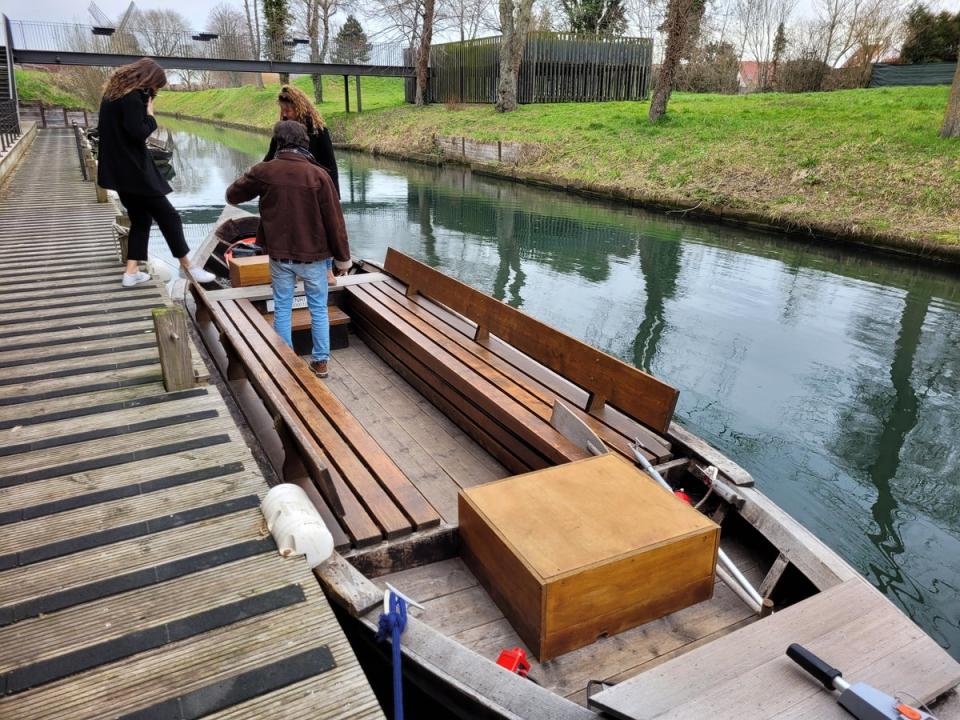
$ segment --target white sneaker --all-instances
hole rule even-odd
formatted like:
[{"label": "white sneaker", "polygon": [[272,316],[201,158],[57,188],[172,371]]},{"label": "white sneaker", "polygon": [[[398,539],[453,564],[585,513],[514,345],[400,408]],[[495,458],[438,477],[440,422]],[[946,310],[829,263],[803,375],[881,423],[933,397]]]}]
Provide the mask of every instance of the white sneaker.
[{"label": "white sneaker", "polygon": [[216,277],[213,273],[209,272],[202,268],[195,266],[191,266],[189,269],[189,274],[193,280],[201,284],[215,282]]},{"label": "white sneaker", "polygon": [[137,285],[147,282],[151,280],[151,275],[141,271],[136,272],[138,273],[132,274],[123,273],[122,286],[125,288],[131,288]]}]

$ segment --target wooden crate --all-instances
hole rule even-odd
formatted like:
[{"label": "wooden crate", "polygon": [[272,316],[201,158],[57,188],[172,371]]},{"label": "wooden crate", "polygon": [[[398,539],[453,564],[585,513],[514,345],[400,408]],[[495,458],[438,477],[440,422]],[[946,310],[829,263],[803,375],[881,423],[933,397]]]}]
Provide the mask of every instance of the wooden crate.
[{"label": "wooden crate", "polygon": [[265,255],[248,257],[235,257],[230,259],[229,264],[230,283],[232,287],[244,287],[254,285],[271,284],[271,278],[269,268],[269,257]]},{"label": "wooden crate", "polygon": [[614,634],[712,597],[720,527],[655,484],[654,480],[621,457],[612,453],[461,490],[459,497],[459,521],[463,558],[540,662],[594,642],[600,636]]}]

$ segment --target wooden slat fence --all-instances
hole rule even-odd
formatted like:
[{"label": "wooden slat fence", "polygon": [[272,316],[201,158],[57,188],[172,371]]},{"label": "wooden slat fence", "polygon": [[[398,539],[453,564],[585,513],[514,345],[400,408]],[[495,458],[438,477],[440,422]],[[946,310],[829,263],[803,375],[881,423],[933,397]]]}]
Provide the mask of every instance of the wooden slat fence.
[{"label": "wooden slat fence", "polygon": [[[518,102],[523,103],[641,100],[648,96],[653,43],[647,38],[600,38],[573,34],[541,32],[528,34],[518,80]],[[440,44],[430,47],[430,102],[495,103],[499,73],[499,56],[501,37],[497,36],[462,42]],[[415,80],[407,79],[406,100],[413,103]],[[406,61],[414,64],[414,51],[408,49]]]}]

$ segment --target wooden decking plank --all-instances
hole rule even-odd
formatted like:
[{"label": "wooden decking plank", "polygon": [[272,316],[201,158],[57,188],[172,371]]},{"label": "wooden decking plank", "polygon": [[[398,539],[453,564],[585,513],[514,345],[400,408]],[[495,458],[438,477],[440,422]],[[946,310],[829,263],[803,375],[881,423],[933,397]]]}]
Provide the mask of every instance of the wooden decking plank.
[{"label": "wooden decking plank", "polygon": [[145,356],[139,359],[130,361],[132,365],[111,370],[106,369],[60,378],[30,380],[4,386],[3,393],[0,397],[0,406],[12,406],[45,399],[88,393],[96,390],[151,383],[161,379],[159,362],[151,357]]},{"label": "wooden decking plank", "polygon": [[89,409],[96,412],[96,408],[105,406],[108,412],[115,404],[133,403],[150,398],[155,398],[165,393],[160,382],[146,385],[118,388],[43,400],[0,407],[0,427],[5,429],[18,424],[27,424],[22,421],[45,422],[45,418],[57,419],[59,414],[86,414]]},{"label": "wooden decking plank", "polygon": [[138,310],[104,317],[97,316],[91,320],[83,319],[52,322],[48,321],[38,321],[16,325],[14,330],[0,332],[0,339],[4,339],[4,348],[10,350],[28,347],[39,347],[60,342],[68,341],[73,337],[80,339],[85,338],[100,339],[108,337],[123,337],[134,336],[138,333],[153,333],[152,320],[150,324],[142,311]]},{"label": "wooden decking plank", "polygon": [[[0,387],[6,386],[10,387],[25,386],[29,383],[39,384],[43,380],[65,379],[77,375],[87,375],[100,372],[138,366],[158,362],[158,355],[155,348],[141,348],[134,350],[124,350],[105,358],[96,356],[66,365],[53,361],[31,365],[0,368]],[[23,392],[29,392],[31,388],[23,387]]]},{"label": "wooden decking plank", "polygon": [[71,293],[60,296],[41,298],[23,298],[19,296],[0,296],[0,313],[5,317],[10,314],[33,310],[38,313],[65,308],[78,310],[91,308],[108,307],[114,308],[154,301],[158,306],[166,303],[158,290],[149,293],[145,292],[119,292],[113,288],[102,291],[91,287],[89,292],[75,295]]},{"label": "wooden decking plank", "polygon": [[[77,509],[0,526],[0,547],[6,555],[64,542],[102,531],[142,525],[187,511],[265,492],[262,483],[256,482],[255,476],[248,473],[211,479],[146,494]],[[182,525],[190,524],[186,520]]]}]

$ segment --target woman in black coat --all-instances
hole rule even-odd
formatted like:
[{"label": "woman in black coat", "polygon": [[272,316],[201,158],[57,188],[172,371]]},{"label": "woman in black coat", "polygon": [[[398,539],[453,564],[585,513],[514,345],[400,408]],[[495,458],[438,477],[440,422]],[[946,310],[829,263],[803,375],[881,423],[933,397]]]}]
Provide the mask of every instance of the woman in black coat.
[{"label": "woman in black coat", "polygon": [[174,257],[178,258],[183,269],[197,282],[212,282],[215,276],[201,268],[192,267],[187,257],[189,251],[179,214],[166,197],[173,190],[160,174],[146,146],[146,139],[158,128],[153,111],[153,100],[158,90],[167,84],[165,72],[154,60],[145,58],[117,69],[107,82],[99,110],[98,185],[116,191],[129,216],[131,226],[128,238],[128,259],[122,282],[123,287],[133,287],[151,279],[149,274],[139,271],[139,263],[147,261],[147,247],[152,221],[156,221]]},{"label": "woman in black coat", "polygon": [[[331,178],[339,196],[340,194],[337,165],[329,132],[319,113],[312,104],[306,94],[294,86],[283,85],[277,98],[282,120],[296,120],[307,128],[310,152],[319,165],[327,171]],[[276,153],[276,140],[272,139],[264,161],[272,160]]]}]

